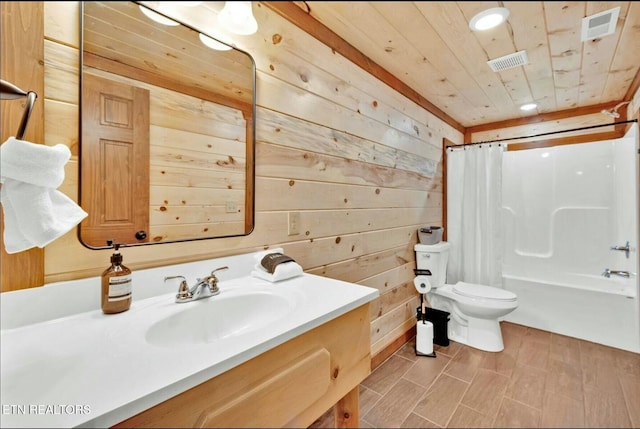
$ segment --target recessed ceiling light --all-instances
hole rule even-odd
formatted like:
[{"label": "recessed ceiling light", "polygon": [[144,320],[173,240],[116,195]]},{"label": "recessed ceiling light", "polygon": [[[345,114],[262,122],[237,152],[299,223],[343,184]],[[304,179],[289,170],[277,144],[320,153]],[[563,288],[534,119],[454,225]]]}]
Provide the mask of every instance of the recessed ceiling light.
[{"label": "recessed ceiling light", "polygon": [[509,16],[509,10],[503,7],[497,7],[488,9],[477,14],[470,20],[469,27],[475,31],[481,31],[493,28],[505,21]]},{"label": "recessed ceiling light", "polygon": [[534,109],[538,106],[537,105],[536,103],[528,103],[521,106],[520,107],[521,110],[525,111],[529,111]]}]

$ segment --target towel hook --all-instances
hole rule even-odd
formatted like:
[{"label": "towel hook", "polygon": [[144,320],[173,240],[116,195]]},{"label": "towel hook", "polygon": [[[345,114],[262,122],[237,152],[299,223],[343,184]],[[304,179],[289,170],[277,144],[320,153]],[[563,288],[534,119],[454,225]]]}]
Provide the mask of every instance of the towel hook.
[{"label": "towel hook", "polygon": [[17,139],[22,140],[32,111],[37,97],[37,94],[33,91],[26,92],[9,82],[0,79],[0,99],[7,100],[13,100],[27,97],[27,102],[19,126],[16,136]]}]

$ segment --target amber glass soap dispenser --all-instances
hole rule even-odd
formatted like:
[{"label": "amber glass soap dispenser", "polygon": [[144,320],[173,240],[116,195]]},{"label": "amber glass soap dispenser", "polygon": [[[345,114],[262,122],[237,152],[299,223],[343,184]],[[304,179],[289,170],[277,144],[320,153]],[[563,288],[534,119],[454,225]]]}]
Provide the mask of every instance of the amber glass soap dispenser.
[{"label": "amber glass soap dispenser", "polygon": [[132,279],[131,270],[122,264],[123,258],[119,251],[120,244],[115,244],[110,240],[106,243],[115,250],[111,258],[111,266],[103,272],[101,282],[102,286],[101,301],[102,311],[106,314],[111,314],[123,312],[129,310],[132,299]]}]

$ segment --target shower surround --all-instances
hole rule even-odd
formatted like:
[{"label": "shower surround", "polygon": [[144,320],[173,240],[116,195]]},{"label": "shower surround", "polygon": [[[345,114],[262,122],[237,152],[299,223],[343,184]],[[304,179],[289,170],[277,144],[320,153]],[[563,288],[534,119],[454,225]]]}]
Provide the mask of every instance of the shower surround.
[{"label": "shower surround", "polygon": [[[503,287],[517,294],[520,306],[505,319],[516,323],[640,353],[640,314],[638,302],[638,202],[637,129],[636,123],[624,138],[599,142],[508,152],[503,157],[502,203],[503,239]],[[615,275],[603,276],[606,269],[631,273],[628,278]],[[610,248],[625,245],[628,240],[632,249],[630,253]]]}]

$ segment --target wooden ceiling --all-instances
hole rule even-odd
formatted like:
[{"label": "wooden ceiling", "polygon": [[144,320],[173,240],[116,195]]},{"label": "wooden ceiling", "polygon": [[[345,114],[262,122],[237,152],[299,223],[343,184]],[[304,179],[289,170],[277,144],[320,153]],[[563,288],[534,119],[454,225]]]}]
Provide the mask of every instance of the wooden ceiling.
[{"label": "wooden ceiling", "polygon": [[[463,127],[467,127],[631,99],[638,86],[640,63],[640,2],[393,2],[387,1],[365,2],[307,1],[295,5],[395,77]],[[582,18],[620,6],[616,33],[586,42],[581,41]],[[504,6],[511,12],[507,22],[494,29],[483,32],[470,31],[468,23],[475,14],[487,8]],[[528,64],[499,72],[493,72],[486,61],[524,50],[530,59]],[[536,102],[539,108],[525,113],[519,109],[521,104]]]}]

